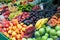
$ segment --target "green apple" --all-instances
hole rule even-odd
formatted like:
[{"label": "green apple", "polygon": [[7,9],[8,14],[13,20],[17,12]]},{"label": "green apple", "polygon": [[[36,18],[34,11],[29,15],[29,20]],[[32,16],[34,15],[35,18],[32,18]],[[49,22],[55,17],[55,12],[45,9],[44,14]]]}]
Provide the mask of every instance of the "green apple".
[{"label": "green apple", "polygon": [[22,38],[22,40],[28,40],[26,38]]},{"label": "green apple", "polygon": [[60,30],[58,31],[57,32],[57,36],[59,36],[60,38]]},{"label": "green apple", "polygon": [[57,36],[50,35],[50,38],[53,38],[55,40],[59,37],[56,35]]},{"label": "green apple", "polygon": [[41,40],[41,37],[37,37],[39,38],[36,38],[36,40]]},{"label": "green apple", "polygon": [[45,33],[45,29],[44,28],[40,28],[39,31],[39,32],[41,35]]},{"label": "green apple", "polygon": [[51,37],[55,40],[59,37],[56,36]]},{"label": "green apple", "polygon": [[46,36],[42,36],[41,40],[47,40],[48,37]]},{"label": "green apple", "polygon": [[35,38],[32,39],[35,40]]},{"label": "green apple", "polygon": [[46,28],[46,32],[49,33],[50,33],[51,28],[47,26]]},{"label": "green apple", "polygon": [[39,37],[40,35],[39,31],[36,31],[35,33],[35,37]]},{"label": "green apple", "polygon": [[54,40],[52,38],[48,38],[47,40]]},{"label": "green apple", "polygon": [[46,25],[42,25],[43,28],[46,28]]},{"label": "green apple", "polygon": [[60,26],[56,26],[55,29],[55,30],[59,31],[57,30],[60,30]]},{"label": "green apple", "polygon": [[50,35],[48,33],[44,33],[46,34],[44,35],[48,37]]},{"label": "green apple", "polygon": [[56,35],[56,33],[55,29],[51,29],[50,31],[50,35]]},{"label": "green apple", "polygon": [[32,38],[28,38],[27,40],[34,40]]}]

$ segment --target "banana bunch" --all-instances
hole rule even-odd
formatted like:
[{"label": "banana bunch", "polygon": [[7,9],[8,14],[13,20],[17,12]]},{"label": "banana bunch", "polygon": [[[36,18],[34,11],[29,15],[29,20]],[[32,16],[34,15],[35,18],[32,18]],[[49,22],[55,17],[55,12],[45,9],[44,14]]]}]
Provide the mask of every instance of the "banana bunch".
[{"label": "banana bunch", "polygon": [[35,26],[37,30],[41,28],[43,24],[44,25],[46,22],[47,24],[48,18],[41,18],[43,19],[38,20],[35,25]]}]

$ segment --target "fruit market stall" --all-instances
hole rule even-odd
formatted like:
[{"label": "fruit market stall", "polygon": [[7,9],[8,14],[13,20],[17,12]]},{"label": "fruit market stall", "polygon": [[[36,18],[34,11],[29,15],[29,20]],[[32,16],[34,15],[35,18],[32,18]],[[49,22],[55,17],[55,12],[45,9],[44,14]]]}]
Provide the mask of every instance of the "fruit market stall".
[{"label": "fruit market stall", "polygon": [[60,40],[60,6],[58,4],[54,5],[53,2],[53,0],[0,0],[0,40]]}]

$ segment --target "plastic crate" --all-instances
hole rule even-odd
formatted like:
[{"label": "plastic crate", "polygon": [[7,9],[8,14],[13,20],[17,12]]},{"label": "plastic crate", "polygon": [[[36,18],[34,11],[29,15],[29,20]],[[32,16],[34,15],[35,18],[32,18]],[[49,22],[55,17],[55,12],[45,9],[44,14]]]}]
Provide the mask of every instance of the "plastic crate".
[{"label": "plastic crate", "polygon": [[8,40],[10,39],[5,36],[5,35],[0,32],[0,40]]}]

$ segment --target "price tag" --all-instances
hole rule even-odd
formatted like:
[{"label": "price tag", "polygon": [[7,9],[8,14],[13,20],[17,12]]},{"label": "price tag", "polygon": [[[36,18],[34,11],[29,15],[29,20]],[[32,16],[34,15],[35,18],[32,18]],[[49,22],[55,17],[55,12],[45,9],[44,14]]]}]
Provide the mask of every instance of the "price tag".
[{"label": "price tag", "polygon": [[43,4],[38,5],[40,6],[41,10],[45,9],[43,8]]}]

